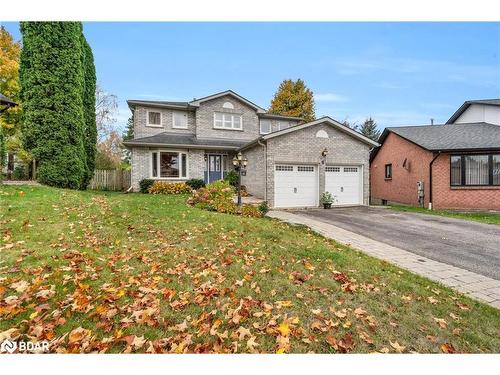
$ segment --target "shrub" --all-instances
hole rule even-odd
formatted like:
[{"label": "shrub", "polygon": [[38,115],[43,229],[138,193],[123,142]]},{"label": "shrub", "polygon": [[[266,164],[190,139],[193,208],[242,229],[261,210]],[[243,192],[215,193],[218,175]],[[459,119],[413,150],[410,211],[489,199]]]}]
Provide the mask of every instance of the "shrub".
[{"label": "shrub", "polygon": [[192,192],[192,196],[188,200],[188,204],[207,210],[228,213],[237,213],[237,207],[233,201],[234,188],[225,181],[217,181]]},{"label": "shrub", "polygon": [[257,206],[249,204],[243,204],[241,208],[241,214],[242,216],[251,217],[262,217],[263,215],[259,207],[261,206]]},{"label": "shrub", "polygon": [[233,170],[232,170],[228,172],[224,178],[224,180],[228,182],[229,184],[233,186],[237,186],[239,180],[239,176],[237,172]]},{"label": "shrub", "polygon": [[265,201],[260,204],[259,204],[258,208],[262,215],[263,216],[265,216],[269,210],[269,207],[267,202]]},{"label": "shrub", "polygon": [[178,182],[174,183],[162,181],[154,181],[154,183],[149,187],[148,192],[151,194],[181,194],[190,193],[191,189],[186,183],[182,182]]},{"label": "shrub", "polygon": [[143,193],[148,193],[148,189],[153,185],[154,181],[155,180],[149,179],[143,179],[139,182],[140,192]]},{"label": "shrub", "polygon": [[24,180],[28,179],[28,173],[26,167],[23,165],[20,165],[16,166],[12,174],[12,178],[15,180]]},{"label": "shrub", "polygon": [[200,188],[205,187],[205,182],[201,179],[190,179],[186,181],[186,185],[190,186],[192,188],[190,189],[196,190]]}]

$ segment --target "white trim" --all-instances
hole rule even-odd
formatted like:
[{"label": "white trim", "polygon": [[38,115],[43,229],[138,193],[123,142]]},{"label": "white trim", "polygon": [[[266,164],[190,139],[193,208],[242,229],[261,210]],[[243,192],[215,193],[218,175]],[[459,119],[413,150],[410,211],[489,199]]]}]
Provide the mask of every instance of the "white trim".
[{"label": "white trim", "polygon": [[[162,112],[160,111],[147,110],[146,117],[146,126],[149,127],[159,128],[163,128]],[[160,124],[150,124],[149,121],[149,113],[152,113],[150,112],[159,113],[160,115]]]},{"label": "white trim", "polygon": [[317,120],[307,123],[299,125],[293,126],[287,129],[279,131],[263,136],[265,140],[286,134],[313,126],[321,124],[327,124],[344,132],[347,133],[360,140],[375,147],[380,146],[380,144],[340,123],[328,117],[324,117]]},{"label": "white trim", "polygon": [[[213,118],[213,127],[214,129],[223,130],[230,130],[243,131],[243,122],[242,115],[241,115],[225,112],[214,111]],[[226,116],[231,116],[231,127],[232,128],[224,127],[224,123],[226,122],[225,117]],[[222,126],[220,126],[216,125],[216,115],[221,113],[222,117]],[[239,117],[240,119],[240,127],[235,129],[234,125],[234,121],[235,117]]]},{"label": "white trim", "polygon": [[[188,129],[188,113],[184,111],[173,110],[172,113],[172,128],[175,129]],[[175,114],[183,114],[185,117],[186,121],[185,126],[176,126],[175,118]]]},{"label": "white trim", "polygon": [[197,100],[191,101],[189,104],[193,106],[199,106],[201,102],[207,101],[228,95],[232,96],[237,99],[243,102],[257,111],[257,113],[266,113],[266,111],[262,108],[253,103],[236,93],[230,90],[226,90],[226,91],[214,94]]},{"label": "white trim", "polygon": [[[150,150],[149,153],[148,164],[149,162],[149,173],[150,179],[161,180],[185,180],[189,179],[190,173],[189,169],[190,165],[189,158],[189,150],[165,149],[156,149],[154,150]],[[178,154],[179,162],[179,175],[182,170],[182,157],[179,156],[182,154],[186,154],[186,176],[184,177],[178,176],[180,177],[160,177],[160,158],[161,160],[160,153],[165,153],[169,152]],[[152,154],[157,152],[157,168],[158,176],[153,176]]]}]

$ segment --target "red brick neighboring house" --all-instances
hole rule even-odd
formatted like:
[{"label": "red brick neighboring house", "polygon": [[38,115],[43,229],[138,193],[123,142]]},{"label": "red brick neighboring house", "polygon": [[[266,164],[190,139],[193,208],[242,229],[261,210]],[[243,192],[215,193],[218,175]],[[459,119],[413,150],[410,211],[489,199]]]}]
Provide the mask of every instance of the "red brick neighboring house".
[{"label": "red brick neighboring house", "polygon": [[[411,126],[386,128],[379,139],[381,146],[374,150],[371,156],[370,174],[371,178],[371,203],[376,204],[384,204],[397,203],[441,209],[489,209],[500,210],[500,99],[465,102],[444,125]],[[417,185],[419,181],[423,182],[423,199],[419,201]]]}]

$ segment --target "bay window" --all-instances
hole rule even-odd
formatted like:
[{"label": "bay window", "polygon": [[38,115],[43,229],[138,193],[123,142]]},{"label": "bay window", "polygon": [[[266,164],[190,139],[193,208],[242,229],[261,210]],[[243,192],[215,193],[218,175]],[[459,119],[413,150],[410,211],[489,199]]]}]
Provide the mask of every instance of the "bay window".
[{"label": "bay window", "polygon": [[242,116],[238,114],[215,112],[214,115],[214,128],[222,129],[237,130],[242,130]]},{"label": "bay window", "polygon": [[450,186],[500,186],[500,155],[452,155],[450,158]]},{"label": "bay window", "polygon": [[163,151],[151,152],[151,177],[154,178],[174,179],[179,178],[187,178],[187,154],[182,152]]}]

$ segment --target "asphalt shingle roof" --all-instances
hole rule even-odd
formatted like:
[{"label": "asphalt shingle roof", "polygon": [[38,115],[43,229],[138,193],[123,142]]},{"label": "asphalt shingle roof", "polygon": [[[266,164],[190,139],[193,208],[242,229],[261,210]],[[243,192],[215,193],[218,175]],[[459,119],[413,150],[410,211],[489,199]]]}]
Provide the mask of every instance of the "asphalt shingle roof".
[{"label": "asphalt shingle roof", "polygon": [[140,146],[157,145],[171,145],[194,146],[206,146],[215,147],[236,149],[241,147],[249,142],[248,140],[235,140],[212,138],[199,138],[192,134],[177,134],[165,132],[151,136],[145,137],[123,142],[126,145],[136,145]]},{"label": "asphalt shingle roof", "polygon": [[500,126],[486,123],[465,123],[461,124],[432,125],[422,126],[390,127],[386,129],[426,149],[433,151],[479,149],[500,149]]}]

